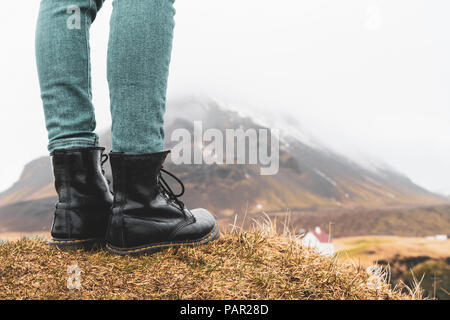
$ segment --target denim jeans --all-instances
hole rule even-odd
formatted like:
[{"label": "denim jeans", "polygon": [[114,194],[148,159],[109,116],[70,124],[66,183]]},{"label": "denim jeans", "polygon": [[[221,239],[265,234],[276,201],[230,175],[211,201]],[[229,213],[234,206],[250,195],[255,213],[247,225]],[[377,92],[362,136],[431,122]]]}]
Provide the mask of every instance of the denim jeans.
[{"label": "denim jeans", "polygon": [[[174,0],[113,0],[113,11],[110,22],[110,34],[107,60],[112,122],[112,147],[114,152],[135,153],[157,152],[163,150],[164,130],[164,117],[168,76],[172,47],[175,10],[173,6]],[[40,9],[36,33],[36,55],[38,72],[49,142],[48,148],[50,152],[56,149],[96,146],[99,138],[94,132],[96,124],[92,99],[89,30],[105,0],[41,0]]]}]

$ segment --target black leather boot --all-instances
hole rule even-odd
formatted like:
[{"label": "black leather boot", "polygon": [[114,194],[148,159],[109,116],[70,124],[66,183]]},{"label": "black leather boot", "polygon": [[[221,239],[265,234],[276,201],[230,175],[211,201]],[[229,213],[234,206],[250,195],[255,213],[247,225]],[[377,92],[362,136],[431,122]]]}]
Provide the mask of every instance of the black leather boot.
[{"label": "black leather boot", "polygon": [[[205,209],[188,210],[178,198],[184,193],[184,187],[181,181],[162,168],[163,162],[170,151],[156,153],[131,155],[120,153],[111,153],[110,158],[113,175],[114,192],[115,196],[106,239],[106,247],[109,252],[121,255],[137,255],[145,253],[151,253],[171,247],[190,246],[205,244],[217,238],[219,234],[219,227],[215,218]],[[182,185],[182,193],[175,195],[163,178],[162,173],[169,174]]]},{"label": "black leather boot", "polygon": [[57,150],[51,153],[55,180],[55,186],[59,199],[56,208],[51,232],[52,238],[49,245],[61,248],[89,248],[104,241],[108,220],[113,200],[102,166],[107,159],[107,155],[103,154],[104,148],[93,147],[84,148]]}]

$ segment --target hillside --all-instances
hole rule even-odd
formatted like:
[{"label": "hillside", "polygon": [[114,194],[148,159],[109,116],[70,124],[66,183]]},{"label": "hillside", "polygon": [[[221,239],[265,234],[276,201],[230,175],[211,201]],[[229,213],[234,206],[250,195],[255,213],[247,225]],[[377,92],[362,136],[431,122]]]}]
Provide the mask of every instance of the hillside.
[{"label": "hillside", "polygon": [[[166,148],[173,148],[178,142],[172,140],[172,135],[182,130],[194,139],[194,121],[201,121],[204,133],[208,129],[217,129],[225,138],[227,129],[280,129],[280,166],[278,174],[264,176],[260,174],[261,163],[249,165],[243,164],[187,164],[175,165],[170,158],[165,166],[182,179],[186,186],[186,193],[182,199],[192,207],[203,206],[213,211],[220,220],[227,224],[234,219],[235,214],[245,213],[258,215],[263,212],[272,214],[289,211],[299,220],[298,227],[302,227],[304,215],[299,214],[309,212],[323,218],[320,224],[327,224],[331,220],[324,213],[345,213],[347,223],[355,220],[351,215],[370,210],[374,211],[394,207],[400,208],[429,207],[448,205],[449,201],[418,186],[402,174],[377,161],[363,163],[355,161],[333,151],[332,147],[327,147],[302,132],[300,125],[288,117],[277,119],[274,114],[265,118],[260,114],[245,114],[212,99],[201,97],[186,97],[168,102],[166,118]],[[35,231],[48,230],[55,200],[50,158],[42,157],[27,164],[19,180],[10,188],[0,194],[0,231]],[[101,144],[108,152],[111,148],[111,138],[108,131],[100,135]],[[376,231],[387,233],[392,229],[399,230],[405,226],[392,228],[387,223],[386,228]],[[257,152],[256,147],[247,142],[248,152]],[[199,147],[197,143],[192,143],[191,155]],[[106,173],[111,176],[110,167],[105,165]],[[450,223],[450,216],[444,216],[446,223]],[[208,143],[203,142],[202,147]]]},{"label": "hillside", "polygon": [[[319,226],[326,230],[331,226],[333,237],[342,237],[376,235],[394,235],[406,237],[423,237],[438,234],[446,234],[450,232],[450,205],[424,206],[416,206],[400,206],[373,208],[366,208],[362,207],[343,209],[318,209],[314,211],[297,211],[293,209],[289,211],[268,213],[269,217],[283,222],[288,214],[289,223],[291,228],[300,229],[309,229]],[[250,215],[250,217],[254,217],[258,215]]]},{"label": "hillside", "polygon": [[[352,264],[339,263],[335,260],[320,256],[309,250],[302,248],[297,240],[276,234],[266,226],[261,229],[239,234],[224,234],[219,240],[202,247],[171,250],[140,258],[113,256],[102,250],[91,252],[76,251],[69,253],[49,248],[45,242],[37,240],[23,240],[0,244],[0,299],[405,299],[420,298],[420,292],[402,293],[385,283],[383,275],[376,268],[370,271]],[[81,289],[67,289],[68,267],[75,264],[81,269]]]}]

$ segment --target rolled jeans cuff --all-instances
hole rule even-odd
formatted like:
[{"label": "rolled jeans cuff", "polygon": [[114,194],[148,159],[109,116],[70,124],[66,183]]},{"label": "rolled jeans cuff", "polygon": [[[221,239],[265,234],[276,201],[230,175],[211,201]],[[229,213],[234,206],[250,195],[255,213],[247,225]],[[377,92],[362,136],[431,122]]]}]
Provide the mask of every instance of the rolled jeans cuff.
[{"label": "rolled jeans cuff", "polygon": [[67,149],[85,147],[97,147],[98,145],[98,139],[80,138],[71,138],[67,139],[63,139],[59,140],[49,143],[48,148],[48,150],[50,153],[58,149]]}]

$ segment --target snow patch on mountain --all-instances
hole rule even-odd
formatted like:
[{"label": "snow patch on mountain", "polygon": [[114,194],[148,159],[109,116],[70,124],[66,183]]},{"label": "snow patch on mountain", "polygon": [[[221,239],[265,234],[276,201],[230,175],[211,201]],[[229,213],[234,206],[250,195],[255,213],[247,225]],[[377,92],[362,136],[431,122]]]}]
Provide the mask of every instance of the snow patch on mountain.
[{"label": "snow patch on mountain", "polygon": [[350,163],[361,167],[380,176],[385,176],[389,173],[393,173],[404,176],[399,171],[387,164],[382,160],[375,156],[359,150],[354,150],[351,155],[344,154],[325,144],[303,128],[297,119],[295,119],[290,115],[276,111],[269,113],[265,110],[257,110],[253,107],[228,103],[219,100],[213,97],[204,95],[189,95],[191,96],[173,99],[172,102],[179,107],[177,100],[183,103],[182,109],[187,112],[178,112],[169,108],[167,109],[166,124],[177,119],[203,119],[213,106],[225,111],[231,111],[236,113],[239,117],[251,119],[256,125],[272,129],[278,129],[280,133],[280,148],[290,150],[291,144],[297,141],[307,146],[331,156],[335,155],[344,158]]},{"label": "snow patch on mountain", "polygon": [[316,168],[314,168],[314,172],[327,181],[331,184],[336,187],[338,186],[337,182],[332,179]]}]

